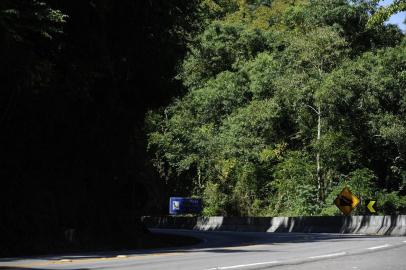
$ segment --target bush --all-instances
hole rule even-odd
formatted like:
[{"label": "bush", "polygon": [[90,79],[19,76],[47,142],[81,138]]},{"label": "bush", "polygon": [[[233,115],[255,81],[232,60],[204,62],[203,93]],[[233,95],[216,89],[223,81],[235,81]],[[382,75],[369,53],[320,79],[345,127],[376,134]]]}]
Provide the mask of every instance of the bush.
[{"label": "bush", "polygon": [[226,211],[225,210],[227,199],[227,195],[222,192],[219,187],[219,184],[208,182],[204,190],[203,195],[204,206],[203,213],[201,213],[205,216],[211,216],[226,215]]},{"label": "bush", "polygon": [[399,192],[393,192],[387,193],[383,192],[379,192],[377,198],[377,208],[379,214],[394,215],[401,214],[406,212],[406,196],[402,196],[397,193]]}]

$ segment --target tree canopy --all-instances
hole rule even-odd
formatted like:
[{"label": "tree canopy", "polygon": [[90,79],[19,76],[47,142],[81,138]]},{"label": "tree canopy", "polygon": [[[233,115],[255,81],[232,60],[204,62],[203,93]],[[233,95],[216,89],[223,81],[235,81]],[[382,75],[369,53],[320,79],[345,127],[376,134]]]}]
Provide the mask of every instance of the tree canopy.
[{"label": "tree canopy", "polygon": [[228,1],[229,11],[213,18],[199,31],[194,34],[188,45],[189,50],[181,66],[178,77],[187,89],[187,93],[166,107],[148,114],[149,148],[155,166],[167,182],[172,194],[203,197],[205,202],[204,213],[208,215],[329,215],[338,213],[332,202],[340,189],[346,185],[363,198],[380,197],[386,214],[405,210],[406,167],[404,147],[406,123],[404,122],[406,46],[404,35],[395,26],[378,24],[370,26],[370,13],[376,9],[364,1],[312,1]]}]

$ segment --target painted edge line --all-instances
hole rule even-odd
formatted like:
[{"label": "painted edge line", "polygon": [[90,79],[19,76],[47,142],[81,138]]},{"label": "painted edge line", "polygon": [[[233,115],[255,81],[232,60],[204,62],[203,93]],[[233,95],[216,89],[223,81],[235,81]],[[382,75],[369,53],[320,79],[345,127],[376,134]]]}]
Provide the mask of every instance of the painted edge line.
[{"label": "painted edge line", "polygon": [[234,269],[248,267],[271,264],[279,263],[279,261],[270,261],[268,262],[261,262],[257,263],[245,264],[230,266],[217,267],[208,269],[205,270],[221,270]]},{"label": "painted edge line", "polygon": [[70,259],[62,259],[60,260],[58,261],[63,263],[66,262],[72,262],[72,260]]},{"label": "painted edge line", "polygon": [[326,258],[330,257],[341,256],[347,254],[346,252],[342,252],[338,253],[335,253],[322,255],[307,257],[310,259]]},{"label": "painted edge line", "polygon": [[406,239],[405,241],[402,242],[406,243]]},{"label": "painted edge line", "polygon": [[391,246],[389,244],[385,244],[385,245],[378,246],[367,248],[368,250],[372,250],[384,248]]}]

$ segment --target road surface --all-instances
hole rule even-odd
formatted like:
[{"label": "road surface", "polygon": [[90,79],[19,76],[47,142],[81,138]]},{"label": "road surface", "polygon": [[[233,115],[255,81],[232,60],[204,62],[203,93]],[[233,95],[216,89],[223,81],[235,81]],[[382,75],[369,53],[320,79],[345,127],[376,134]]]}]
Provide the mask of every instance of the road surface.
[{"label": "road surface", "polygon": [[390,237],[332,234],[280,233],[209,232],[178,230],[155,230],[156,232],[178,234],[198,237],[204,240],[200,244],[188,247],[170,249],[129,251],[125,252],[112,252],[88,253],[80,255],[52,256],[37,258],[18,258],[0,259],[0,269],[34,269],[105,270],[109,269],[120,270],[231,270],[269,269],[286,270],[322,269],[335,270],[387,270],[394,269],[399,270],[406,269],[406,237]]}]

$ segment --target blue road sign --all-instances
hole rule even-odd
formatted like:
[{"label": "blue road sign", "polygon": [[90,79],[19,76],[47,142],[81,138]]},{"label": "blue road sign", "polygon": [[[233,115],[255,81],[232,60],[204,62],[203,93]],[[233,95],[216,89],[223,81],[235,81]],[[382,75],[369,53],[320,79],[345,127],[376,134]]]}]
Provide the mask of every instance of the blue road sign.
[{"label": "blue road sign", "polygon": [[202,210],[202,203],[201,199],[197,199],[181,197],[170,197],[169,204],[169,214],[173,215],[188,214],[197,214],[201,212]]}]

